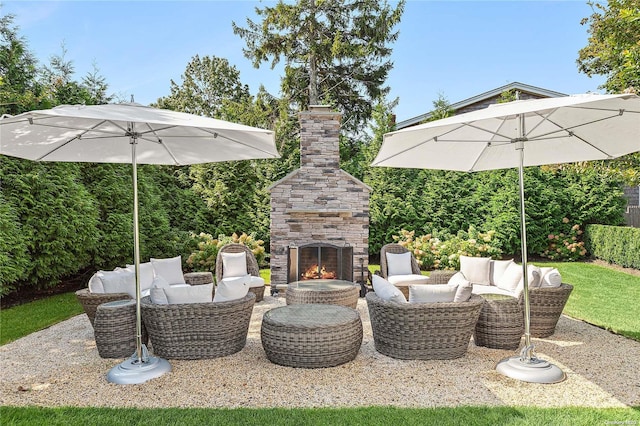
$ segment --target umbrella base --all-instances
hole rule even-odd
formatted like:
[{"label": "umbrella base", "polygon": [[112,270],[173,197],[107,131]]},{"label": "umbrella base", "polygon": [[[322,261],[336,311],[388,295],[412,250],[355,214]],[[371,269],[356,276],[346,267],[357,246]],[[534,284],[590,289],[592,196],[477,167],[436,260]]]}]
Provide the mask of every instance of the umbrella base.
[{"label": "umbrella base", "polygon": [[140,384],[152,379],[159,377],[171,371],[171,364],[166,360],[158,357],[148,356],[146,348],[143,344],[143,354],[142,361],[138,360],[137,354],[134,353],[130,358],[115,366],[111,369],[107,375],[107,381],[111,383],[120,384]]},{"label": "umbrella base", "polygon": [[543,359],[535,358],[527,361],[522,359],[521,356],[512,356],[514,357],[505,358],[498,362],[495,369],[500,373],[504,375],[518,380],[527,382],[549,384],[562,382],[566,377],[565,373],[558,367]]}]

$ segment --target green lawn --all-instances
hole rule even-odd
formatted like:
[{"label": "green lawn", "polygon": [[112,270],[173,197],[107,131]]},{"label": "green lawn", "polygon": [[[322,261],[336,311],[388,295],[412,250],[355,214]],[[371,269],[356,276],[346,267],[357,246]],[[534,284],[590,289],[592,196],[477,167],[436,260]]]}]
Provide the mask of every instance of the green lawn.
[{"label": "green lawn", "polygon": [[482,425],[589,425],[624,424],[638,425],[640,421],[640,409],[612,409],[566,408],[545,409],[522,407],[474,407],[411,409],[388,407],[375,407],[348,409],[284,409],[280,408],[262,409],[121,409],[99,408],[44,408],[30,407],[26,408],[2,407],[0,421],[3,426],[16,425],[62,425],[66,426],[105,425],[287,425],[404,425],[463,425],[467,426]]}]

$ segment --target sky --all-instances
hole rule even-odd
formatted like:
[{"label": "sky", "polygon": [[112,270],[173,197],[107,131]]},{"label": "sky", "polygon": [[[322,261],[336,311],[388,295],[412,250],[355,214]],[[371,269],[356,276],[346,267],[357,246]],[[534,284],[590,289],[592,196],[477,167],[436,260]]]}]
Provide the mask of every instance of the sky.
[{"label": "sky", "polygon": [[[430,1],[408,0],[391,57],[394,66],[386,83],[391,89],[388,100],[399,98],[395,113],[399,122],[433,110],[433,103],[441,94],[452,104],[512,82],[518,82],[567,94],[592,92],[603,93],[599,87],[606,80],[601,75],[591,78],[579,72],[576,62],[579,50],[588,44],[588,26],[579,23],[593,12],[584,0],[550,1]],[[73,62],[77,81],[96,67],[109,85],[108,91],[127,101],[133,95],[136,102],[147,105],[170,93],[170,81],[179,83],[187,65],[195,55],[224,57],[240,71],[240,79],[255,94],[262,84],[271,94],[278,95],[282,68],[271,69],[267,62],[257,70],[243,54],[244,41],[233,33],[232,22],[245,27],[247,17],[259,23],[254,8],[275,5],[276,1],[71,1],[0,1],[0,14],[14,14],[19,35],[26,40],[28,48],[41,64],[48,64],[51,55],[61,55],[63,44],[66,50],[65,58]]]}]

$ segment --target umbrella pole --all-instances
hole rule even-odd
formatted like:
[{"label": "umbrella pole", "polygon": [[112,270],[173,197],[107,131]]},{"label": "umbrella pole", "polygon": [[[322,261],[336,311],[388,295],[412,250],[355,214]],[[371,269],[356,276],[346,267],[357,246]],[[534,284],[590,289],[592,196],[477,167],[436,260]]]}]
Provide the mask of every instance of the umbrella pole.
[{"label": "umbrella pole", "polygon": [[566,377],[565,373],[558,367],[534,355],[534,346],[531,342],[530,331],[530,309],[528,279],[526,229],[524,194],[524,143],[526,139],[524,128],[524,115],[520,115],[520,138],[514,141],[516,150],[520,151],[519,174],[520,206],[521,230],[521,241],[523,276],[524,318],[525,332],[524,330],[525,344],[519,355],[502,359],[496,366],[496,370],[504,375],[521,381],[537,383],[557,383],[563,381]]},{"label": "umbrella pole", "polygon": [[131,134],[132,156],[132,173],[134,202],[133,211],[134,249],[135,278],[136,294],[136,351],[131,357],[111,369],[107,375],[107,381],[118,384],[140,384],[154,378],[159,377],[171,370],[171,366],[168,361],[157,357],[149,356],[146,346],[142,344],[141,294],[140,287],[140,261],[139,238],[138,203],[137,172],[137,158],[136,154],[137,138],[133,128],[133,123],[129,131]]}]

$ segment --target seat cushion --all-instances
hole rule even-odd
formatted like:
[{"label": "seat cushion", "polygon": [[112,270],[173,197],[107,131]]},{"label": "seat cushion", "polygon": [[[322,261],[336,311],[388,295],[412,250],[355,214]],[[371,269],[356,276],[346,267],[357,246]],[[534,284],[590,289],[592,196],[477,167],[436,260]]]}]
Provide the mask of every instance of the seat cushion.
[{"label": "seat cushion", "polygon": [[388,281],[382,277],[378,275],[373,275],[372,279],[372,283],[374,291],[380,298],[384,300],[389,301],[400,303],[408,303],[403,293],[396,287]]},{"label": "seat cushion", "polygon": [[460,270],[467,280],[475,284],[490,285],[490,266],[491,258],[460,256],[460,257]]},{"label": "seat cushion", "polygon": [[391,284],[396,285],[424,284],[426,284],[430,281],[428,276],[413,274],[409,274],[407,275],[389,275],[387,279]]},{"label": "seat cushion", "polygon": [[500,288],[496,286],[486,285],[476,285],[478,284],[472,286],[472,293],[477,295],[490,294],[498,294],[505,295],[513,297],[517,297],[516,293]]},{"label": "seat cushion", "polygon": [[393,253],[386,253],[387,267],[387,276],[400,275],[409,275],[413,273],[411,262],[411,253],[409,252],[399,254]]},{"label": "seat cushion", "polygon": [[257,288],[265,286],[265,281],[262,277],[258,277],[250,275],[248,277],[248,284],[249,288]]}]

